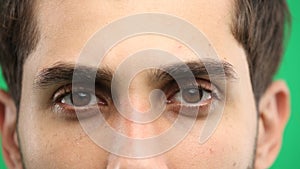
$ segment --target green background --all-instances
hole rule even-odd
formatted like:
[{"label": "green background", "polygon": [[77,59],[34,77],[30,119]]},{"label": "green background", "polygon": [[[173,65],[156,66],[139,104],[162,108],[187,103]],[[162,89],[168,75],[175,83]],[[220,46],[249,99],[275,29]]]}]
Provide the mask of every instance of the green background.
[{"label": "green background", "polygon": [[[293,22],[292,27],[291,36],[287,44],[286,52],[284,57],[283,62],[276,76],[276,79],[285,79],[289,86],[291,94],[292,101],[291,108],[292,111],[290,120],[285,131],[282,149],[280,153],[279,157],[271,169],[300,169],[300,131],[300,103],[299,105],[300,97],[300,76],[297,68],[300,69],[300,57],[299,53],[300,29],[300,0],[288,0],[288,1],[292,15],[292,20]],[[6,168],[2,158],[2,153],[0,153],[0,169],[5,169]],[[1,76],[1,69],[0,71],[0,87],[5,89],[7,88]]]}]

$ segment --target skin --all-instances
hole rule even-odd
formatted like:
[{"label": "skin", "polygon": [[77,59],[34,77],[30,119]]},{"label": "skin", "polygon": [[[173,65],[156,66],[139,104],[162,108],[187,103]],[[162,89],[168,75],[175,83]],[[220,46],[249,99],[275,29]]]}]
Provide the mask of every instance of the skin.
[{"label": "skin", "polygon": [[[218,0],[212,1],[198,0],[184,1],[176,0],[176,2],[170,0],[162,1],[103,1],[91,0],[84,3],[80,1],[57,1],[37,1],[35,8],[41,37],[36,49],[25,62],[24,67],[21,101],[19,112],[18,126],[16,128],[16,109],[11,97],[1,90],[0,99],[0,120],[3,142],[3,149],[6,163],[9,168],[139,168],[170,168],[183,169],[216,168],[236,168],[240,169],[251,168],[268,168],[274,161],[280,149],[283,130],[289,116],[289,92],[284,82],[275,82],[271,84],[260,100],[256,108],[251,83],[246,56],[244,50],[234,38],[230,30],[234,2],[229,0]],[[208,141],[203,144],[198,143],[200,127],[205,118],[197,119],[196,124],[186,138],[171,150],[157,156],[140,160],[121,157],[106,151],[95,144],[82,129],[79,123],[74,120],[68,120],[58,115],[49,104],[51,97],[60,86],[56,84],[41,90],[32,87],[38,72],[59,63],[75,63],[83,46],[92,35],[102,27],[113,21],[122,17],[145,12],[159,12],[174,15],[182,18],[191,23],[204,33],[218,54],[220,60],[225,61],[231,64],[236,74],[236,79],[226,82],[226,100],[222,118],[217,128]],[[131,54],[136,51],[147,48],[156,48],[165,50],[175,54],[185,62],[196,60],[196,56],[186,47],[174,40],[163,37],[151,35],[145,35],[125,40],[112,49],[104,59],[102,63],[114,71],[119,64]],[[113,108],[108,106],[106,111],[110,113],[107,118],[110,125],[123,134],[136,138],[145,138],[161,133],[171,126],[172,122],[167,120],[164,115],[154,122],[144,125],[137,124],[121,117]],[[132,82],[129,90],[131,105],[142,112],[149,109],[148,95],[155,86],[147,84],[147,75],[140,73]]]}]

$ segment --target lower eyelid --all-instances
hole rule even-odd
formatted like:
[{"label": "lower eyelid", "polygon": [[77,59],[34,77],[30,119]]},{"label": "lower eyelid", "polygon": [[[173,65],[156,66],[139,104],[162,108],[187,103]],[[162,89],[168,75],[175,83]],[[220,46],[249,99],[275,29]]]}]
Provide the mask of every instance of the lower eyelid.
[{"label": "lower eyelid", "polygon": [[180,104],[181,106],[192,107],[202,107],[210,104],[211,100],[211,99],[207,100],[203,102],[194,104],[188,104],[190,103],[184,104]]},{"label": "lower eyelid", "polygon": [[95,104],[96,105],[85,107],[76,107],[68,105],[63,105],[62,103],[58,103],[53,106],[52,111],[56,113],[58,117],[60,117],[71,120],[78,120],[77,113],[79,116],[80,114],[82,118],[90,117],[97,114],[100,111],[97,111],[101,108],[99,106]]},{"label": "lower eyelid", "polygon": [[190,111],[192,111],[196,109],[197,107],[198,111],[197,118],[203,118],[207,116],[209,112],[207,112],[211,110],[210,109],[211,104],[205,104],[207,105],[197,106],[188,106],[184,105],[186,106],[178,105],[172,105],[167,108],[167,111],[170,112],[175,113],[176,115],[180,114],[184,116],[191,116]]}]

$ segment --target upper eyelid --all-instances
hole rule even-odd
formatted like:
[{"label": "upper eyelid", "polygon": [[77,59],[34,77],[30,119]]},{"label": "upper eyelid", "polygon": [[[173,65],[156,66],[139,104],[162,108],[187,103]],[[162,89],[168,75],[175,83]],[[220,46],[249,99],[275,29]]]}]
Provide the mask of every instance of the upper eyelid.
[{"label": "upper eyelid", "polygon": [[[183,78],[181,79],[176,80],[178,81],[172,80],[165,82],[165,84],[163,88],[163,89],[168,88],[172,85],[174,86],[175,85],[182,85],[179,87],[194,87],[201,86],[205,86],[207,85],[202,85],[200,84],[205,84],[209,83],[211,88],[215,84],[212,84],[209,80],[201,78],[189,79],[190,78],[185,79],[187,78]],[[177,82],[180,81],[179,83],[181,84],[178,84]],[[192,82],[197,82],[195,83]]]},{"label": "upper eyelid", "polygon": [[[176,93],[180,91],[180,88],[179,88],[177,83],[174,80],[169,82],[163,87],[162,91],[163,90],[166,94],[168,99],[170,99],[170,97],[173,97]],[[217,87],[211,87],[211,89],[209,89],[202,86],[206,86],[205,85],[201,85],[200,81],[207,83],[211,83],[209,81],[201,79],[199,79],[198,78],[198,82],[196,78],[197,84],[192,84],[187,81],[185,81],[186,83],[186,85],[180,87],[184,89],[187,88],[196,87],[200,87],[205,90],[212,90],[210,91],[219,95],[219,92],[215,88]],[[213,84],[210,84],[210,86],[213,86]]]},{"label": "upper eyelid", "polygon": [[[55,90],[51,98],[52,98],[52,102],[54,102],[61,98],[63,94],[64,95],[68,94],[70,93],[72,89],[68,87],[70,84],[66,85],[64,85],[59,87],[59,88]],[[66,91],[69,89],[70,89],[70,91]]]},{"label": "upper eyelid", "polygon": [[[64,96],[71,93],[73,89],[72,86],[72,84],[68,84],[62,86],[55,91],[52,97],[52,101],[53,103],[56,102]],[[165,91],[168,96],[166,97],[171,97],[171,95],[174,96],[174,94],[180,90],[178,87],[174,87],[177,86],[178,86],[174,81],[173,82],[169,82],[169,84],[164,87],[163,91]],[[204,89],[205,90],[210,90],[209,88],[205,88],[203,84],[199,83],[199,81],[201,81],[207,83],[211,83],[206,80],[200,79],[198,79],[197,84],[192,84],[187,81],[185,81],[186,83],[186,85],[182,86],[183,88],[200,87]],[[88,88],[84,88],[82,85],[75,90],[81,91],[85,91],[83,90],[90,92],[95,92],[95,95],[97,95],[97,89],[94,91]],[[105,92],[102,91],[101,94],[102,97]],[[105,97],[106,99],[108,98],[106,97]],[[111,97],[110,95],[109,97]]]}]

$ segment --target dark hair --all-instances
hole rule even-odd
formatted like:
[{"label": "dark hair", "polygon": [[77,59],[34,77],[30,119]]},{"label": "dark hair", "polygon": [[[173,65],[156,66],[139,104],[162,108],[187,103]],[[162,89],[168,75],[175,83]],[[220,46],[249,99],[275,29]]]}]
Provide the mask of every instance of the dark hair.
[{"label": "dark hair", "polygon": [[284,49],[284,42],[285,26],[286,22],[290,26],[291,21],[288,7],[285,0],[235,0],[235,11],[233,17],[232,32],[237,41],[241,44],[246,52],[252,86],[256,102],[258,102],[261,96],[272,81],[272,79],[277,70],[282,58]]},{"label": "dark hair", "polygon": [[[232,22],[232,32],[237,41],[242,45],[247,55],[248,62],[252,86],[256,101],[258,101],[262,93],[265,91],[277,69],[283,54],[284,28],[286,19],[289,18],[289,11],[285,0],[236,0],[235,5]],[[38,26],[34,14],[34,0],[0,0],[0,63],[2,67],[4,76],[10,89],[9,91],[15,101],[17,108],[19,105],[21,92],[23,68],[23,64],[27,57],[35,48],[38,42],[39,38]]]},{"label": "dark hair", "polygon": [[9,88],[9,91],[14,100],[18,109],[19,106],[21,93],[22,82],[23,68],[24,62],[28,56],[36,46],[38,39],[38,33],[37,28],[36,17],[34,17],[34,0],[0,0],[0,64],[2,68],[4,77],[6,81]]}]

